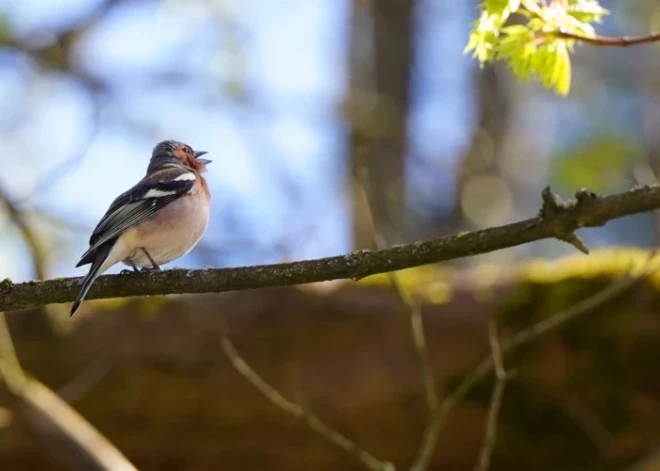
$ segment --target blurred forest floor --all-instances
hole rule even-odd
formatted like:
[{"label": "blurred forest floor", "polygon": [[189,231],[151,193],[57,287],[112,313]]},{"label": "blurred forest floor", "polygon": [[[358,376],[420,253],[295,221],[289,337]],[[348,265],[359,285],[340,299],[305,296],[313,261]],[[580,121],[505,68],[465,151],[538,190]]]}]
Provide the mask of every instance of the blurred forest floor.
[{"label": "blurred forest floor", "polygon": [[[406,469],[415,456],[428,414],[408,320],[398,293],[389,287],[384,275],[361,281],[190,297],[155,298],[89,303],[71,332],[59,332],[42,310],[7,314],[23,367],[66,399],[142,470],[268,469],[273,470],[359,470],[361,465],[266,400],[232,368],[219,343],[228,334],[250,365],[285,396],[311,410],[379,458]],[[515,372],[505,391],[492,469],[585,470],[622,469],[640,460],[660,445],[660,330],[658,277],[648,277],[604,305],[504,358],[508,370]],[[642,250],[618,250],[570,257],[555,261],[532,261],[513,269],[483,266],[468,273],[432,267],[404,271],[405,286],[427,298],[423,311],[428,345],[442,400],[488,351],[487,319],[497,315],[502,337],[508,337],[600,291],[616,277],[649,258]],[[489,375],[452,411],[430,469],[464,470],[473,468],[481,445],[493,378]],[[0,428],[0,461],[4,470],[57,469],[49,452],[58,447],[14,400],[2,395],[0,404],[8,407],[12,420]]]}]

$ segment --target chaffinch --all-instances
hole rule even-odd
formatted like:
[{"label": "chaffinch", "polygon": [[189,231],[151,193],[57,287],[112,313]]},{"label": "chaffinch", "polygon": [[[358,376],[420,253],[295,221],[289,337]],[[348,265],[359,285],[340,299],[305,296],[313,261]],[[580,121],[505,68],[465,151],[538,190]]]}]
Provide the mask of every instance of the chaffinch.
[{"label": "chaffinch", "polygon": [[91,264],[90,269],[72,306],[70,315],[75,313],[96,278],[113,265],[122,262],[136,271],[140,268],[159,270],[161,265],[172,261],[188,253],[197,243],[205,232],[209,221],[210,194],[207,183],[201,174],[210,160],[199,158],[207,152],[192,150],[189,146],[177,141],[168,140],[159,143],[153,150],[146,175],[141,181],[115,199],[92,233],[89,241],[90,247],[82,256],[76,267]]}]

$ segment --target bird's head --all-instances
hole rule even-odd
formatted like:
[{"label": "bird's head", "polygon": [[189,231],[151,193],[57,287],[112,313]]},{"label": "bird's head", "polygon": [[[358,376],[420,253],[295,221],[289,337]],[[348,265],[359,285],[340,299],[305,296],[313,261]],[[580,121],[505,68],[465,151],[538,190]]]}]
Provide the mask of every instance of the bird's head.
[{"label": "bird's head", "polygon": [[206,171],[206,165],[212,161],[200,157],[208,153],[203,151],[195,151],[189,146],[180,142],[172,140],[167,140],[159,143],[154,147],[151,158],[148,171],[150,173],[155,170],[162,168],[170,164],[176,164],[183,165],[200,173]]}]

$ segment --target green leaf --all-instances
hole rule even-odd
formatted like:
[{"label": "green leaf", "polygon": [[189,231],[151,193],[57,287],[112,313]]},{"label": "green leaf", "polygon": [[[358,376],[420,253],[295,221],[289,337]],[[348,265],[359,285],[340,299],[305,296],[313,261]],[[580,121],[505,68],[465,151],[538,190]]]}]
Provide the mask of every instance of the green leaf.
[{"label": "green leaf", "polygon": [[606,8],[601,7],[597,0],[568,0],[567,13],[579,21],[585,23],[600,22],[603,16],[604,16],[610,12]]},{"label": "green leaf", "polygon": [[483,7],[485,11],[489,14],[502,15],[509,4],[509,0],[485,0],[483,3]]},{"label": "green leaf", "polygon": [[[608,12],[595,0],[485,0],[481,5],[481,16],[474,24],[465,52],[473,51],[473,57],[477,58],[482,66],[486,63],[501,60],[507,61],[510,68],[518,79],[526,80],[533,76],[537,76],[546,88],[554,89],[559,95],[566,95],[570,92],[571,76],[571,67],[570,54],[576,41],[560,37],[557,33],[563,31],[581,35],[590,36],[595,34],[593,26],[589,23],[597,22]],[[504,26],[510,15],[517,12],[526,18],[526,24]]]},{"label": "green leaf", "polygon": [[493,14],[489,14],[485,10],[475,24],[464,52],[474,51],[473,56],[477,58],[481,64],[493,60],[495,52],[495,46],[497,42],[502,24],[505,20],[501,15]]},{"label": "green leaf", "polygon": [[500,32],[510,15],[519,9],[521,0],[486,0],[481,4],[482,12],[480,17],[474,24],[467,44],[464,50],[464,54],[473,50],[473,57],[477,58],[481,65],[494,59],[496,46],[499,38]]},{"label": "green leaf", "polygon": [[517,11],[520,5],[520,0],[485,0],[482,6],[489,14],[503,15],[507,15],[513,12]]},{"label": "green leaf", "polygon": [[521,80],[528,80],[531,70],[531,59],[536,50],[532,42],[533,34],[529,29],[521,25],[514,25],[503,29],[503,38],[499,43],[497,49],[497,59],[508,60],[510,68],[516,77]]},{"label": "green leaf", "polygon": [[567,45],[565,41],[557,41],[555,49],[556,58],[552,75],[551,81],[555,89],[560,95],[565,96],[570,92],[571,80],[571,63]]}]

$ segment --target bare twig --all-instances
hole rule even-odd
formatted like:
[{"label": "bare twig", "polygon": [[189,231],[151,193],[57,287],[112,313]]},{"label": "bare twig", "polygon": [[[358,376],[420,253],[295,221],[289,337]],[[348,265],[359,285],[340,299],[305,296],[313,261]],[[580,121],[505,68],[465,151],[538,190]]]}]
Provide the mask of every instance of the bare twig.
[{"label": "bare twig", "polygon": [[[407,311],[413,343],[420,367],[427,405],[429,412],[429,417],[433,415],[438,406],[437,387],[425,337],[421,303],[407,292],[401,280],[399,271],[392,271],[387,273],[393,286],[397,292]],[[381,250],[387,249],[388,245],[384,234],[376,220],[367,189],[369,185],[367,172],[365,168],[361,173],[362,192],[366,203],[366,212],[372,229],[375,246]]]},{"label": "bare twig", "polygon": [[[631,275],[625,275],[613,281],[606,287],[595,294],[536,324],[525,330],[520,332],[510,339],[502,342],[502,352],[504,356],[523,346],[596,309],[614,299],[634,285],[637,281],[653,272],[655,268],[652,263],[654,256],[649,258],[648,267],[635,276]],[[435,451],[439,435],[445,425],[450,412],[468,393],[477,383],[493,370],[494,364],[492,356],[488,356],[481,361],[459,384],[453,393],[444,399],[433,416],[432,425],[425,434],[414,464],[410,470],[419,471],[426,469]]]},{"label": "bare twig", "polygon": [[77,401],[81,398],[103,379],[111,371],[112,365],[108,357],[103,355],[95,359],[84,367],[79,373],[68,382],[57,390],[57,394],[65,401],[70,404]]},{"label": "bare twig", "polygon": [[613,438],[612,434],[605,426],[601,420],[576,397],[570,396],[561,401],[562,408],[570,419],[583,431],[585,435],[593,444],[602,457],[607,457],[611,449],[610,444]]},{"label": "bare twig", "polygon": [[413,465],[411,466],[410,471],[423,471],[427,469],[435,451],[440,433],[446,424],[449,414],[454,408],[467,394],[472,389],[476,383],[488,374],[491,371],[493,364],[490,356],[483,360],[479,365],[466,376],[453,393],[448,396],[442,401],[431,419],[430,425],[425,431],[417,456]]},{"label": "bare twig", "polygon": [[[581,34],[569,32],[564,30],[560,30],[550,34],[566,39],[570,39],[586,43],[595,46],[626,47],[636,45],[652,43],[660,41],[660,33],[652,33],[647,35],[615,37],[606,37],[597,35],[587,36]],[[537,13],[529,10],[522,6],[515,12],[528,18],[536,18],[541,19],[544,23],[547,20]]]},{"label": "bare twig", "polygon": [[221,342],[221,347],[235,369],[265,397],[278,407],[294,417],[305,422],[310,428],[335,445],[357,458],[367,469],[375,471],[394,471],[394,464],[381,461],[361,448],[357,444],[323,422],[315,415],[299,405],[288,400],[256,373],[240,355],[231,341],[228,337],[222,337]]},{"label": "bare twig", "polygon": [[626,47],[636,45],[652,43],[660,41],[660,33],[655,33],[647,35],[639,36],[609,37],[597,36],[586,36],[574,33],[564,31],[560,31],[556,34],[563,39],[570,39],[586,43],[595,46],[603,46]]},{"label": "bare twig", "polygon": [[[85,469],[101,471],[137,471],[135,467],[102,435],[72,408],[42,383],[28,376],[22,368],[14,347],[4,314],[0,312],[0,375],[9,391],[27,407],[27,414],[37,428],[50,428],[56,432],[58,438],[64,441],[69,450],[76,451],[80,460],[75,463],[85,462]],[[72,453],[67,453],[69,459],[75,460],[78,458]]]},{"label": "bare twig", "polygon": [[488,326],[489,342],[491,350],[491,355],[494,364],[496,376],[497,379],[502,381],[506,380],[507,376],[504,366],[501,346],[495,320],[491,318]]},{"label": "bare twig", "polygon": [[[420,301],[416,299],[409,299],[406,303],[408,310],[413,341],[421,371],[427,405],[431,418],[438,406],[438,400],[437,387],[428,349],[426,342],[423,324],[422,310]],[[392,278],[397,290],[403,293],[403,287],[397,275],[393,275]],[[404,293],[403,297],[405,302],[406,296]]]},{"label": "bare twig", "polygon": [[504,367],[501,348],[495,320],[491,318],[489,322],[489,340],[491,351],[491,356],[495,369],[496,376],[490,405],[487,418],[486,430],[484,440],[475,471],[487,471],[490,466],[493,451],[496,443],[497,433],[497,424],[507,379],[507,374]]},{"label": "bare twig", "polygon": [[0,190],[0,206],[4,207],[8,215],[11,220],[19,230],[32,255],[34,272],[37,279],[44,280],[46,277],[46,255],[42,246],[35,233],[27,222],[24,213],[12,200],[5,192]]},{"label": "bare twig", "polygon": [[15,391],[19,390],[23,387],[27,380],[19,361],[4,314],[0,312],[0,377],[5,383],[10,391]]},{"label": "bare twig", "polygon": [[[544,207],[538,217],[503,226],[373,251],[358,251],[347,255],[279,264],[233,268],[193,270],[169,270],[136,274],[128,276],[112,275],[99,277],[86,298],[93,299],[151,295],[218,292],[290,285],[347,278],[358,279],[371,275],[484,253],[547,238],[565,239],[578,228],[600,226],[613,219],[660,208],[660,186],[638,188],[615,195],[600,197],[583,190],[577,193],[575,202],[548,203],[555,198],[544,198]],[[0,281],[0,310],[13,310],[53,303],[71,302],[79,290],[82,278],[67,278],[15,284],[8,280]]]},{"label": "bare twig", "polygon": [[42,383],[34,379],[30,378],[20,393],[20,399],[28,408],[28,421],[32,422],[36,432],[46,431],[46,437],[66,445],[67,452],[64,458],[77,468],[84,464],[81,468],[93,471],[138,471],[118,449],[102,435],[88,422],[50,389]]}]

